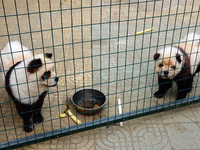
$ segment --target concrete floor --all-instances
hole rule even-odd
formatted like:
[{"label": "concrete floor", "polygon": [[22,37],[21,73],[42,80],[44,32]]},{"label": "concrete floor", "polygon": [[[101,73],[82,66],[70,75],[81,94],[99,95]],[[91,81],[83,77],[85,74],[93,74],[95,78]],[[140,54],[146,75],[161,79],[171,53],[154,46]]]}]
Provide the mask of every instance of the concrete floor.
[{"label": "concrete floor", "polygon": [[[44,118],[44,123],[35,126],[35,132],[26,135],[22,129],[22,123],[21,119],[18,115],[12,116],[16,111],[13,105],[8,102],[9,97],[5,93],[3,86],[1,86],[0,95],[1,108],[0,129],[1,134],[0,138],[2,142],[24,137],[70,126],[76,124],[69,118],[59,118],[58,114],[63,112],[73,93],[77,90],[84,87],[92,87],[100,90],[107,95],[108,102],[102,112],[103,118],[118,114],[117,98],[121,98],[123,103],[123,112],[128,112],[174,100],[176,96],[175,92],[176,88],[175,85],[164,98],[158,100],[152,96],[157,89],[157,76],[154,71],[154,63],[153,56],[156,51],[166,45],[179,42],[187,33],[195,31],[199,34],[199,0],[167,0],[161,1],[139,0],[138,4],[136,0],[130,0],[131,6],[128,5],[129,0],[121,0],[121,6],[119,0],[113,0],[110,7],[110,0],[95,0],[73,1],[69,0],[61,2],[63,11],[60,11],[60,1],[56,0],[51,0],[51,5],[48,0],[40,0],[38,6],[38,0],[16,0],[16,4],[12,0],[0,1],[0,48],[2,49],[8,41],[18,40],[35,53],[52,52],[54,61],[56,66],[56,71],[60,79],[57,87],[49,89],[49,94],[46,99],[42,111]],[[103,145],[108,146],[102,149],[129,147],[130,148],[141,149],[145,148],[150,149],[175,148],[179,146],[178,142],[183,143],[188,143],[188,149],[192,148],[195,149],[199,148],[197,140],[189,140],[196,134],[199,129],[197,116],[198,112],[198,104],[184,108],[147,117],[126,122],[123,128],[114,125],[108,128],[104,127],[100,129],[93,130],[54,140],[45,142],[46,148],[60,146],[63,148],[83,148],[85,146],[92,149],[101,149]],[[74,106],[70,105],[70,110],[75,114],[82,123],[99,119],[99,115],[89,116],[82,115],[75,110]],[[198,75],[194,79],[194,88],[189,97],[200,94]],[[135,33],[150,28],[154,28],[154,32],[135,36]],[[39,148],[43,149],[44,144],[30,145],[29,148]],[[52,13],[48,12],[51,8]],[[20,14],[17,18],[16,13]],[[159,135],[157,139],[157,134],[165,134]],[[176,140],[184,137],[184,139]]]}]

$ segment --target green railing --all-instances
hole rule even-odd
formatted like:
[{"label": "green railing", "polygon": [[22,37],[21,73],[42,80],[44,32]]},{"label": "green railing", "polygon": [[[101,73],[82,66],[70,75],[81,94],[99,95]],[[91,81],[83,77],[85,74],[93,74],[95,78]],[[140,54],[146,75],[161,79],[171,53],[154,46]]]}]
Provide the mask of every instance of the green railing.
[{"label": "green railing", "polygon": [[[47,52],[53,54],[52,60],[55,66],[55,71],[60,80],[56,87],[48,88],[48,93],[46,97],[42,108],[43,122],[39,124],[34,124],[34,129],[30,134],[23,131],[23,122],[16,110],[13,100],[6,93],[5,86],[1,84],[0,89],[0,149],[4,149],[20,147],[26,145],[99,127],[139,117],[189,104],[198,102],[200,93],[199,73],[195,74],[192,90],[185,99],[176,100],[177,91],[175,85],[170,89],[163,98],[159,99],[155,98],[154,95],[158,88],[157,74],[155,70],[155,62],[153,57],[157,50],[170,46],[179,44],[182,39],[189,33],[194,32],[200,34],[200,26],[199,19],[200,5],[199,0],[101,0],[24,0],[19,2],[18,0],[0,0],[0,48],[3,49],[6,43],[17,40],[23,45],[27,47],[34,55]],[[73,93],[82,88],[91,88],[100,90],[105,94],[107,101],[100,114],[91,115],[89,116],[77,111],[71,101],[71,97]],[[67,107],[82,123],[77,125],[67,114],[64,118],[59,118],[59,114],[63,114]],[[37,76],[38,80],[30,81],[24,80],[24,82],[11,85],[9,86],[31,85],[33,82],[39,84],[40,81]],[[119,113],[118,99],[121,99],[122,114]],[[137,33],[149,29],[153,29],[146,33],[137,34]],[[2,68],[1,72],[4,76],[8,70]],[[24,98],[33,98],[39,96],[38,94]],[[9,53],[3,53],[0,59],[5,55],[11,54]]]}]

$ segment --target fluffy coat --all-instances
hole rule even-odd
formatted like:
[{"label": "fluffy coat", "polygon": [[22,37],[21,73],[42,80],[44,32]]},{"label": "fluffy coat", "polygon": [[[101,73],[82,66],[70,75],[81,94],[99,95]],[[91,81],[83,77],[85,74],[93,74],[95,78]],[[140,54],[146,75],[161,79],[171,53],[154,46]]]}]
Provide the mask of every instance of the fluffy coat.
[{"label": "fluffy coat", "polygon": [[41,110],[43,103],[45,97],[47,93],[48,87],[56,86],[58,81],[58,77],[56,75],[54,71],[53,73],[54,66],[51,60],[52,54],[50,53],[40,54],[33,56],[31,52],[25,47],[21,45],[18,41],[13,41],[15,42],[8,43],[5,48],[1,52],[1,59],[0,64],[1,62],[2,76],[2,83],[5,85],[7,92],[16,106],[17,111],[22,118],[24,123],[24,130],[27,132],[31,132],[33,129],[33,123],[39,123],[43,121],[43,118],[41,114]]},{"label": "fluffy coat", "polygon": [[157,98],[162,98],[167,91],[172,85],[172,81],[175,81],[177,84],[177,88],[178,94],[176,100],[185,98],[192,88],[193,78],[198,71],[199,73],[200,67],[200,49],[199,45],[200,35],[194,33],[190,33],[182,40],[181,40],[180,44],[174,46],[166,47],[163,49],[158,50],[156,54],[154,55],[154,59],[156,63],[155,69],[158,74],[158,79],[159,87],[158,91],[153,94]]}]

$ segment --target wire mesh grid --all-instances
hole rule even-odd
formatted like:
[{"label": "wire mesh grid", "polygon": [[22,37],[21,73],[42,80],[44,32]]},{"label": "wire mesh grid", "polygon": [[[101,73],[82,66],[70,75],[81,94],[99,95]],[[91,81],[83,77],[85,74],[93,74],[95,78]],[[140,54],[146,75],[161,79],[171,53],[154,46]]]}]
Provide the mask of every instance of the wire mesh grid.
[{"label": "wire mesh grid", "polygon": [[[55,71],[59,78],[57,87],[48,88],[48,93],[44,101],[42,109],[42,114],[45,120],[40,124],[35,124],[33,132],[27,133],[23,131],[23,122],[18,114],[12,101],[6,93],[4,85],[1,85],[0,96],[0,141],[2,142],[0,148],[23,145],[25,143],[37,142],[51,137],[55,137],[68,134],[106,124],[148,114],[155,111],[159,111],[190,102],[198,100],[199,91],[198,74],[194,77],[193,88],[186,100],[176,101],[176,84],[167,92],[166,96],[160,99],[155,98],[153,94],[158,88],[157,74],[155,71],[155,62],[153,57],[157,50],[172,45],[178,44],[184,36],[191,32],[195,32],[200,33],[199,14],[200,9],[199,0],[95,0],[32,0],[2,0],[0,3],[0,48],[3,49],[7,42],[18,41],[29,49],[33,54],[48,53],[53,53],[52,60],[55,66]],[[70,105],[71,101],[71,96],[76,91],[83,88],[94,88],[103,92],[108,100],[101,113],[102,117],[97,114],[88,116],[77,112],[74,105]],[[57,117],[66,109],[66,105],[69,105],[69,110],[83,123],[78,125],[68,116],[64,118]],[[122,107],[122,114],[119,115],[118,99],[121,99]],[[138,32],[153,28],[153,31],[136,35]]]}]

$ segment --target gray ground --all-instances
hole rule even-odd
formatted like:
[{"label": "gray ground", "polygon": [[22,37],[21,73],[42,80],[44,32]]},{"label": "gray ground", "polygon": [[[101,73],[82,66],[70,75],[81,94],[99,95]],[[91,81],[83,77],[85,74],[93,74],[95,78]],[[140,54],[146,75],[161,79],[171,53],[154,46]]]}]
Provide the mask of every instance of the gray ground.
[{"label": "gray ground", "polygon": [[[81,10],[81,1],[75,0],[62,1],[62,14],[60,10],[60,1],[56,0],[51,0],[50,6],[48,0],[40,0],[39,6],[37,0],[17,0],[16,4],[11,0],[5,0],[4,5],[0,1],[0,48],[2,49],[9,40],[17,40],[21,41],[23,45],[30,48],[35,53],[51,52],[54,54],[53,59],[56,65],[56,71],[60,78],[58,86],[51,89],[45,101],[43,109],[44,123],[35,126],[35,132],[26,135],[22,129],[22,119],[17,114],[13,120],[12,114],[16,114],[16,111],[12,104],[8,103],[9,98],[2,85],[0,93],[1,99],[0,138],[2,142],[31,135],[65,127],[76,124],[69,118],[58,119],[58,114],[63,112],[65,108],[65,104],[70,101],[71,95],[77,90],[84,87],[92,87],[100,90],[106,94],[108,99],[108,103],[102,113],[103,117],[113,116],[118,113],[117,98],[121,99],[123,103],[123,112],[127,112],[175,100],[176,93],[169,94],[176,89],[175,85],[163,99],[158,100],[151,95],[157,90],[157,76],[154,71],[154,65],[153,56],[157,49],[161,48],[165,45],[178,42],[189,32],[195,31],[199,33],[199,0],[174,0],[170,4],[170,0],[160,1],[145,1],[140,0],[140,4],[135,0],[130,0],[131,4],[129,9],[128,0],[121,0],[122,5],[119,5],[120,0],[113,0],[110,8],[110,0],[102,0],[103,7],[98,7],[102,4],[100,0],[87,0],[83,1]],[[70,105],[70,109],[78,118],[82,123],[94,120],[99,119],[99,115],[89,116],[85,116],[76,112],[74,106]],[[198,95],[199,91],[198,76],[195,77],[194,84],[194,88],[189,96]],[[135,36],[135,33],[153,27],[154,32]],[[16,12],[23,15],[16,16]],[[51,5],[52,14],[49,12]],[[3,5],[5,8],[5,13],[3,10]],[[27,9],[27,1],[28,1],[28,12]],[[71,12],[71,6],[74,8]],[[10,35],[8,40],[8,34]]]}]

